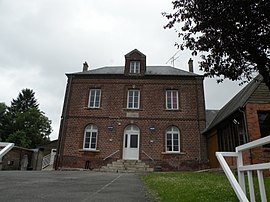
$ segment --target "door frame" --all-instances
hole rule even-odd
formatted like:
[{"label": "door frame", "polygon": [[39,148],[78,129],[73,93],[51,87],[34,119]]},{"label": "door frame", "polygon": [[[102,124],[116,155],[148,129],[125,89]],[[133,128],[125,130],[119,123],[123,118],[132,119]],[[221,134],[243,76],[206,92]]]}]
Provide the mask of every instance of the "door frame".
[{"label": "door frame", "polygon": [[[127,160],[139,160],[140,154],[140,130],[138,126],[134,125],[127,125],[124,130],[123,137],[123,144],[122,159]],[[137,146],[136,150],[132,148],[130,148],[130,145],[131,135],[137,135],[138,139],[137,140]],[[125,147],[126,139],[126,134],[128,137],[127,148]],[[132,151],[133,150],[135,151]]]}]

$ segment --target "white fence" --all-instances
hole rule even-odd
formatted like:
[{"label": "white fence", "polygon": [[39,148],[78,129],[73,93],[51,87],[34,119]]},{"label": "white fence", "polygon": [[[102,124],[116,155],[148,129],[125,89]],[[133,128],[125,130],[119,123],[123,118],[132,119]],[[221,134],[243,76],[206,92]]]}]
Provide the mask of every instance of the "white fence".
[{"label": "white fence", "polygon": [[2,157],[7,153],[14,147],[14,143],[0,142],[0,148],[3,148],[1,149],[0,150],[0,161]]},{"label": "white fence", "polygon": [[[249,189],[250,197],[250,202],[255,202],[255,198],[252,172],[257,171],[261,201],[266,202],[267,201],[263,176],[263,170],[270,169],[270,163],[265,163],[249,165],[243,165],[243,151],[247,150],[264,145],[270,143],[270,136],[265,137],[246,144],[236,147],[236,152],[216,152],[216,156],[229,181],[235,192],[240,202],[247,202],[249,201],[246,195],[245,180],[245,172],[247,172]],[[237,162],[238,182],[236,179],[226,161],[224,157],[237,157]]]},{"label": "white fence", "polygon": [[43,169],[51,165],[53,165],[56,153],[56,149],[52,149],[50,154],[47,155],[43,157],[42,162],[42,169]]}]

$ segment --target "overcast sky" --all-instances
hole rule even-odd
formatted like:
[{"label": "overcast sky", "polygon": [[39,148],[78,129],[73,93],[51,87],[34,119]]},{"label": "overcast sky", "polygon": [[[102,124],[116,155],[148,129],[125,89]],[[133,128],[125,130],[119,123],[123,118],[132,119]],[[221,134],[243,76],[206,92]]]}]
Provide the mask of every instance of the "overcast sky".
[{"label": "overcast sky", "polygon": [[[161,14],[164,10],[170,12],[172,8],[171,0],[139,0],[135,1],[125,0],[0,0],[0,89],[0,101],[9,106],[12,99],[17,97],[20,91],[25,88],[33,89],[37,99],[40,104],[40,108],[52,122],[53,131],[51,135],[52,140],[57,139],[66,83],[65,73],[82,71],[82,63],[86,60],[91,68],[114,65],[124,65],[124,55],[135,48],[146,55],[148,65],[172,65],[169,59],[178,51],[174,45],[177,40],[177,35],[174,30],[164,30],[163,27],[167,21]],[[216,84],[215,79],[205,79],[206,109],[219,109],[242,88],[236,83],[228,81],[222,84]],[[174,62],[175,67],[188,71],[187,61],[192,55],[187,51],[177,53],[178,59]],[[195,73],[202,74],[198,69],[198,58],[193,58]]]}]

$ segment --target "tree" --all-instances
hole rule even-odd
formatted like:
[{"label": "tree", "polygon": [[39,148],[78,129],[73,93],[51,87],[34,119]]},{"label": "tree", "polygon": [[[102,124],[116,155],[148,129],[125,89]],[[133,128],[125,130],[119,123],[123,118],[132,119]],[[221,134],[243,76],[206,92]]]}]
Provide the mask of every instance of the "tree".
[{"label": "tree", "polygon": [[43,115],[45,114],[36,108],[31,108],[26,111],[22,113],[21,112],[17,112],[15,117],[13,126],[15,130],[14,131],[14,132],[9,135],[7,139],[8,142],[13,142],[17,145],[27,148],[35,148],[39,145],[46,144],[49,140],[49,136],[51,132],[51,125],[50,127],[51,121],[45,116]]},{"label": "tree", "polygon": [[179,25],[181,30],[177,30],[181,42],[176,44],[181,50],[190,49],[193,55],[200,53],[201,57],[200,65],[200,69],[204,71],[206,76],[212,77],[216,76],[220,77],[217,82],[223,81],[223,77],[233,80],[241,80],[244,82],[251,80],[254,72],[258,72],[262,75],[265,82],[270,90],[270,0],[227,0],[223,1],[207,0],[177,0],[172,2],[174,11],[173,13],[162,13],[169,21],[165,28],[173,28]]},{"label": "tree", "polygon": [[17,99],[13,99],[10,106],[5,114],[5,118],[6,122],[3,125],[3,133],[2,137],[3,141],[14,142],[18,146],[29,148],[35,148],[39,145],[46,144],[49,140],[49,136],[52,130],[51,125],[51,121],[45,116],[44,112],[40,111],[39,106],[35,97],[33,90],[27,89],[23,89],[21,93],[19,93]]},{"label": "tree", "polygon": [[25,88],[27,89],[23,89],[21,93],[20,92],[17,98],[12,100],[10,110],[16,112],[24,112],[32,108],[38,108],[39,104],[38,105],[36,98],[35,99],[35,94],[32,90]]},{"label": "tree", "polygon": [[0,141],[4,140],[5,138],[6,133],[5,135],[6,128],[5,130],[5,128],[7,120],[7,115],[6,117],[7,111],[7,105],[6,107],[5,103],[0,103]]}]

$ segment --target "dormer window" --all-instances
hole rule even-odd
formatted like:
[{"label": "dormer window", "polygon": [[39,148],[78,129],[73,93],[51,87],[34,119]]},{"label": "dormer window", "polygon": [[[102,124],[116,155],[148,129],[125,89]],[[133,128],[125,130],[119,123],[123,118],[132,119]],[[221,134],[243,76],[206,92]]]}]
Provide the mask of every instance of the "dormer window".
[{"label": "dormer window", "polygon": [[131,61],[130,64],[130,73],[133,74],[139,74],[140,72],[140,61]]},{"label": "dormer window", "polygon": [[140,76],[141,77],[143,77],[145,75],[146,69],[146,56],[142,53],[136,49],[134,49],[134,50],[125,55],[125,66],[124,75],[127,76],[135,76],[136,78]]}]

